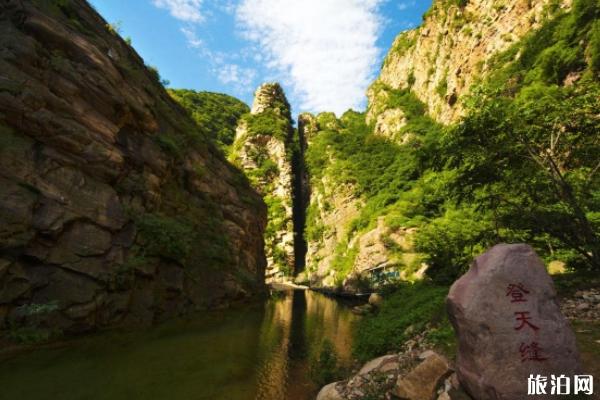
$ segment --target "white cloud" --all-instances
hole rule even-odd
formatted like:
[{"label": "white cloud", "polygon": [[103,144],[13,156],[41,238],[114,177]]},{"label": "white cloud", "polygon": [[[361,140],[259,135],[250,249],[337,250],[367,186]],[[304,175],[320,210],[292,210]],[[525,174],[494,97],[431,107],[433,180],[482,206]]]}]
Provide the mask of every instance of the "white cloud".
[{"label": "white cloud", "polygon": [[298,96],[302,110],[295,111],[333,111],[339,114],[349,108],[360,108],[364,103],[366,89],[372,80],[378,64],[380,51],[375,44],[384,21],[378,12],[378,6],[385,0],[241,0],[237,10],[237,20],[241,25],[246,38],[259,44],[267,60],[266,65],[279,73],[286,83],[291,84],[294,94]]},{"label": "white cloud", "polygon": [[416,1],[403,1],[398,4],[398,9],[402,11],[407,10],[405,9],[411,8],[416,6]]},{"label": "white cloud", "polygon": [[181,27],[180,30],[184,35],[186,38],[187,42],[189,46],[196,49],[200,49],[204,47],[204,42],[199,38],[198,37],[194,29],[190,27]]},{"label": "white cloud", "polygon": [[204,21],[204,16],[201,11],[203,0],[152,0],[154,5],[159,8],[167,9],[173,17],[183,21],[196,23]]},{"label": "white cloud", "polygon": [[254,83],[257,73],[255,69],[242,67],[236,64],[221,63],[215,68],[215,72],[218,78],[223,84],[232,85],[240,92],[246,92]]}]

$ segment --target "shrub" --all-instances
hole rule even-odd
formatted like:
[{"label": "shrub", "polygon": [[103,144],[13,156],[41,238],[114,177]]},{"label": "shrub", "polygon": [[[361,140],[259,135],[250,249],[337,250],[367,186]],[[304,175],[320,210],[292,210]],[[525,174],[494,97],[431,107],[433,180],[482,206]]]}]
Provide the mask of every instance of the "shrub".
[{"label": "shrub", "polygon": [[579,49],[569,47],[565,42],[558,42],[555,45],[544,50],[539,56],[535,67],[539,69],[540,77],[544,82],[559,84],[563,81],[569,72],[577,69],[582,66],[582,57]]},{"label": "shrub", "polygon": [[146,214],[137,219],[137,225],[139,232],[143,239],[145,244],[144,248],[147,255],[158,256],[171,259],[185,265],[190,254],[194,240],[194,228],[189,222],[169,217],[153,214]]},{"label": "shrub", "polygon": [[590,66],[592,70],[596,73],[600,73],[600,20],[594,23],[590,31],[589,36],[590,38],[588,48],[588,54],[590,62]]},{"label": "shrub", "polygon": [[50,314],[59,311],[59,304],[55,301],[45,303],[34,303],[22,305],[16,308],[15,313],[18,317],[13,316],[7,322],[7,337],[11,340],[18,343],[33,344],[44,342],[58,336],[63,332],[57,329],[49,329],[43,326],[43,320]]},{"label": "shrub", "polygon": [[443,98],[446,96],[448,88],[447,76],[445,75],[443,79],[439,82],[436,88],[436,91],[439,96]]},{"label": "shrub", "polygon": [[289,120],[269,109],[259,114],[246,114],[241,118],[247,123],[248,133],[250,136],[261,135],[271,136],[283,142],[288,141],[290,137],[289,124]]},{"label": "shrub", "polygon": [[182,155],[182,151],[179,144],[178,145],[177,140],[175,137],[164,134],[161,134],[157,136],[156,135],[155,139],[159,146],[164,150],[179,159]]},{"label": "shrub", "polygon": [[494,230],[491,224],[487,222],[484,216],[468,209],[448,210],[442,217],[436,218],[425,224],[417,233],[415,240],[415,246],[416,250],[425,254],[424,260],[429,266],[427,274],[435,282],[441,284],[450,284],[466,271],[474,257],[482,252],[493,243]]}]

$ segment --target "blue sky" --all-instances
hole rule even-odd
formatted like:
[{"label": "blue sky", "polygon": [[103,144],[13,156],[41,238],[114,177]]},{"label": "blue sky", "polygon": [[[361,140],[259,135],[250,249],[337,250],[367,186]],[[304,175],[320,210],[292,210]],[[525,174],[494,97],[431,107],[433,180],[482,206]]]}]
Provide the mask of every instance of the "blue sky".
[{"label": "blue sky", "polygon": [[302,112],[334,111],[339,114],[349,108],[364,109],[366,88],[377,74],[386,52],[399,32],[420,25],[422,14],[431,6],[431,0],[126,0],[90,0],[94,6],[109,23],[119,23],[122,37],[131,37],[133,46],[149,65],[156,66],[164,79],[170,80],[170,87],[212,91],[230,94],[250,104],[254,90],[262,82],[279,81],[285,89],[295,114]]}]

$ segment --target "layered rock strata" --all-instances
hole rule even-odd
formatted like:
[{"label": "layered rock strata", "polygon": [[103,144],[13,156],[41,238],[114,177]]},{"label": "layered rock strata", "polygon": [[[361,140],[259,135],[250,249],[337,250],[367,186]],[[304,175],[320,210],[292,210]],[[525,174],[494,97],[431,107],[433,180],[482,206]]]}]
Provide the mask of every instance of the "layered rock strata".
[{"label": "layered rock strata", "polygon": [[83,0],[53,2],[9,0],[0,4],[0,327],[27,328],[34,318],[37,326],[66,331],[82,331],[123,322],[146,323],[199,309],[215,306],[262,291],[265,262],[262,238],[266,223],[266,209],[259,195],[244,181],[243,177],[200,132],[192,120],[166,93],[155,70],[148,69],[133,49]]}]

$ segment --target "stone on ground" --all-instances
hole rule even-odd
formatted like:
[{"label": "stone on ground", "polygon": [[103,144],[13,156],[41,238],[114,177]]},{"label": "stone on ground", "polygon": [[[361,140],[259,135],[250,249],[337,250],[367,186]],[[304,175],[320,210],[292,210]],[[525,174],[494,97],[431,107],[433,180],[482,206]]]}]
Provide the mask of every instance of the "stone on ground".
[{"label": "stone on ground", "polygon": [[323,387],[318,394],[316,400],[343,400],[343,398],[336,388],[337,383],[339,382],[334,382]]},{"label": "stone on ground", "polygon": [[368,362],[361,368],[358,374],[362,375],[370,373],[375,370],[379,370],[383,369],[387,370],[386,365],[394,365],[397,369],[398,363],[398,355],[387,355],[375,359]]},{"label": "stone on ground", "polygon": [[451,372],[448,362],[445,358],[437,354],[432,354],[406,375],[398,378],[393,394],[403,400],[431,400],[437,398],[436,389],[440,384]]},{"label": "stone on ground", "polygon": [[372,293],[369,297],[368,301],[372,306],[379,307],[383,304],[383,297],[380,295],[376,293]]}]

